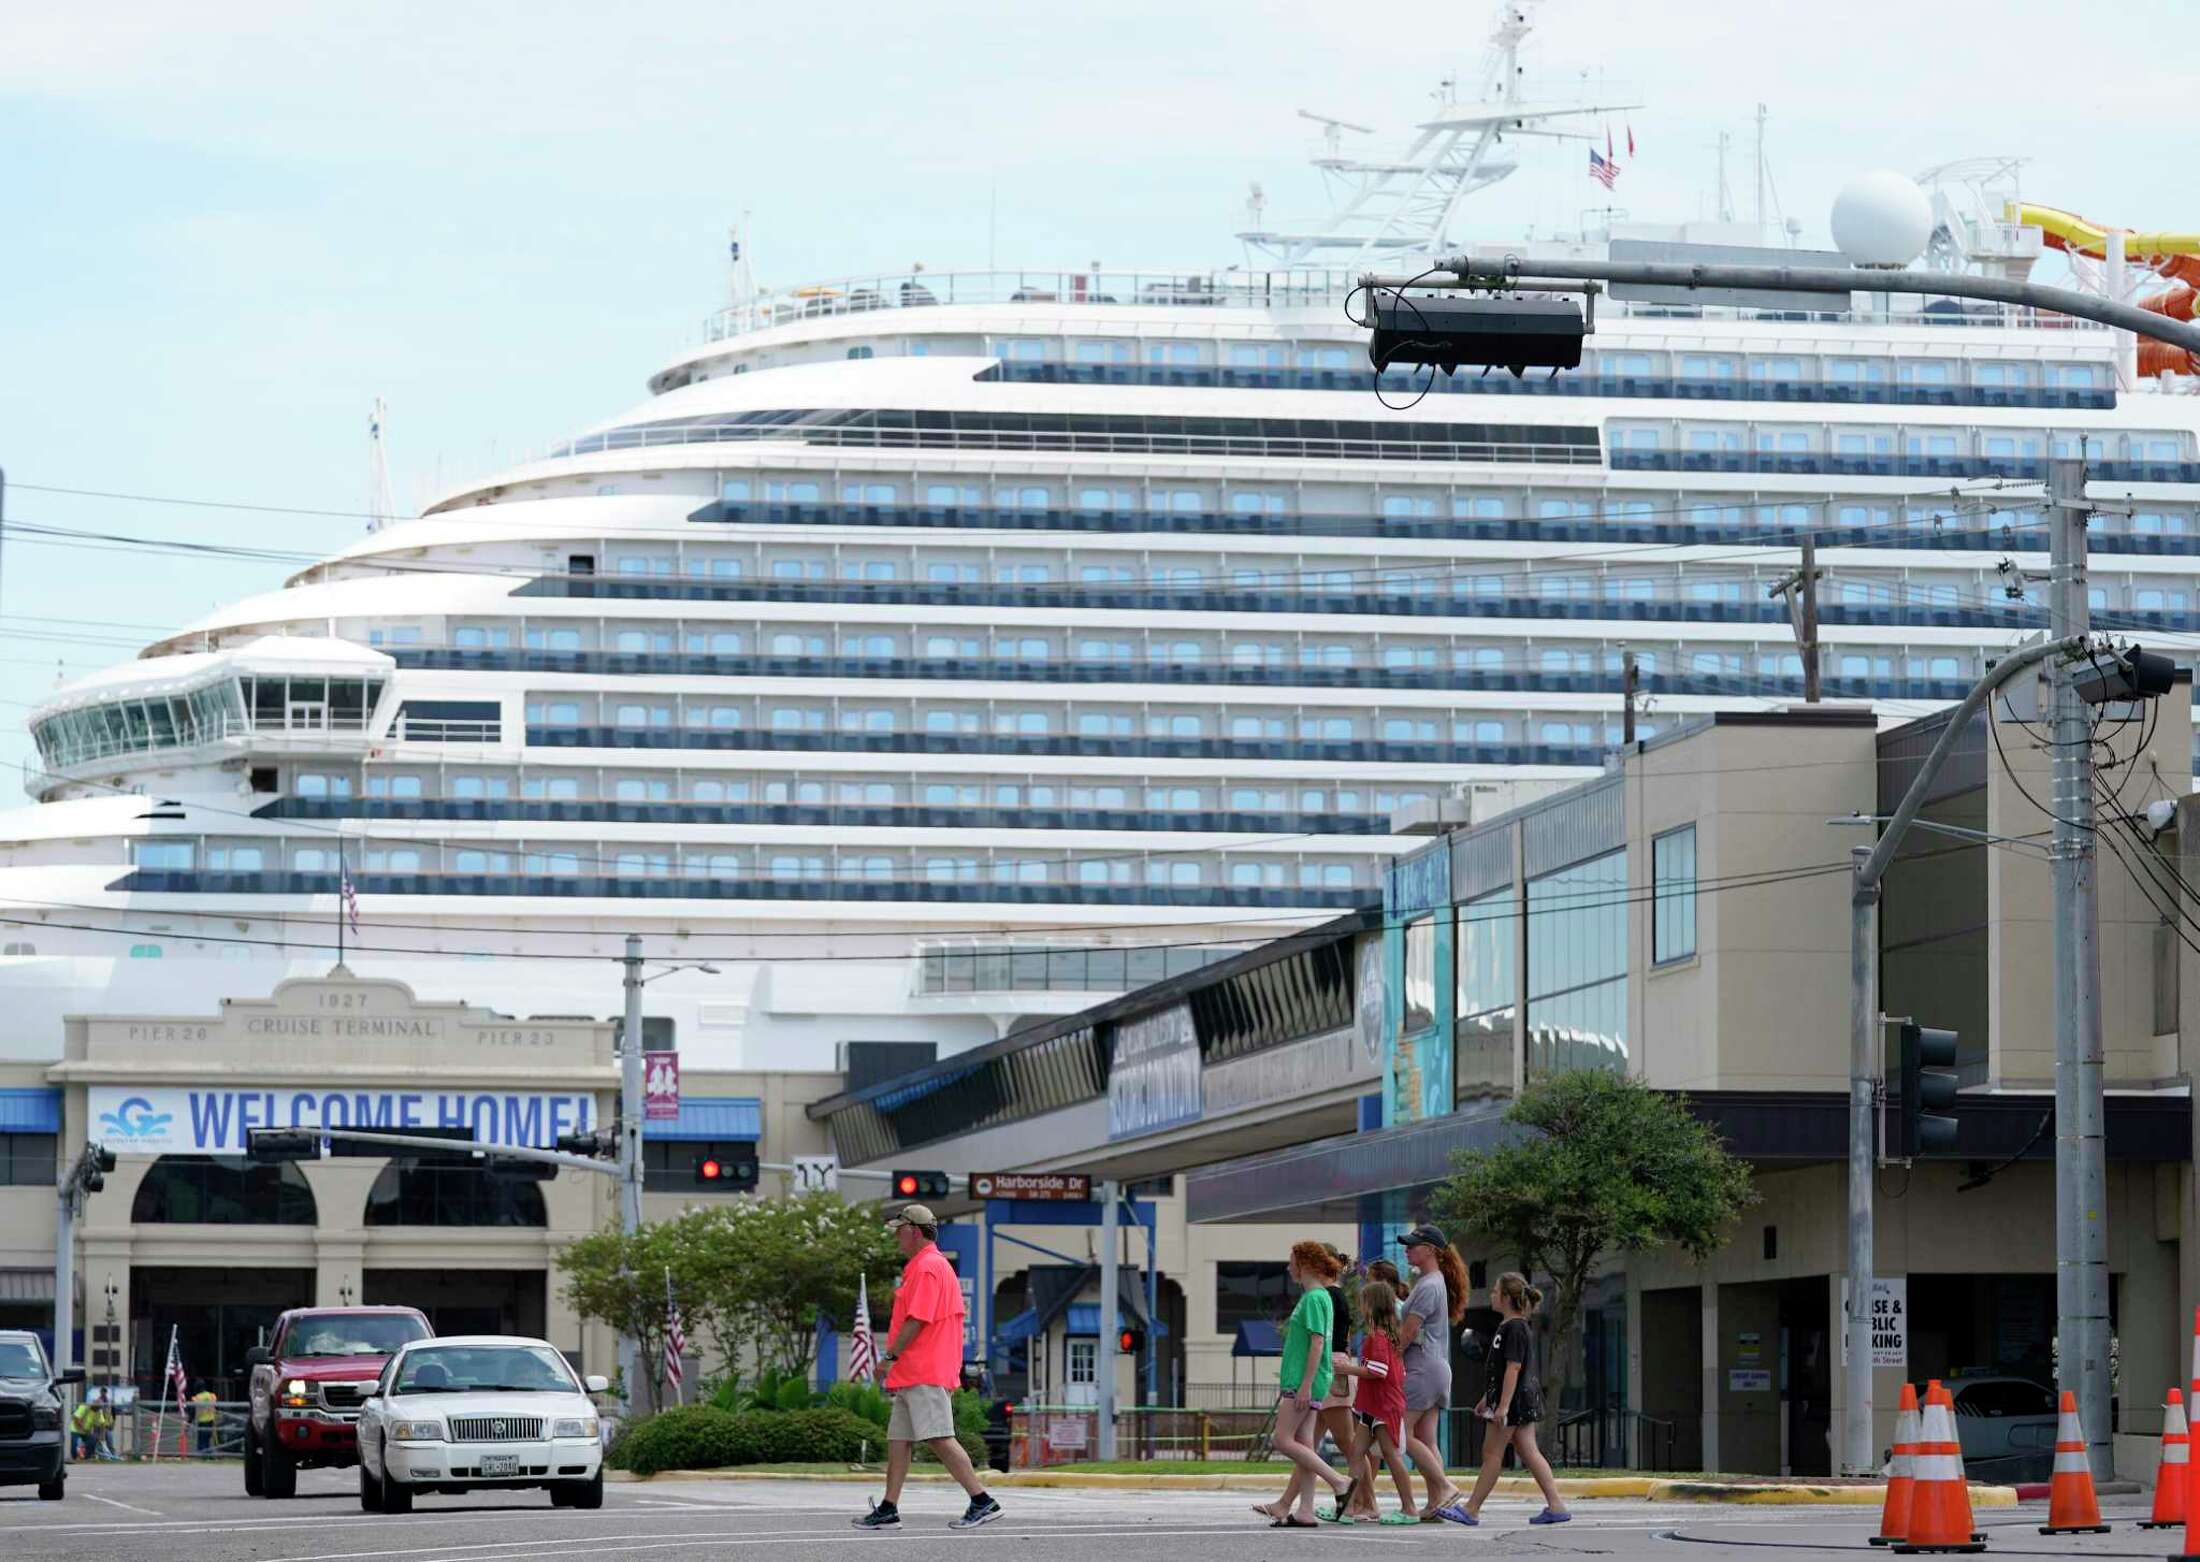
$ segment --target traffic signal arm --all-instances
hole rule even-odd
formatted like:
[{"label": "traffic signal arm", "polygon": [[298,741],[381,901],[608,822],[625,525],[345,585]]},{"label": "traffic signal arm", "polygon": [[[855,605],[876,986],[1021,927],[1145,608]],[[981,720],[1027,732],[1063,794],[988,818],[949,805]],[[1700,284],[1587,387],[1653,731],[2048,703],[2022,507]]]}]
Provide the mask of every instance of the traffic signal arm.
[{"label": "traffic signal arm", "polygon": [[[454,1147],[453,1139],[346,1128],[250,1130],[247,1141],[248,1158],[259,1162],[319,1158],[319,1141],[339,1139],[350,1142],[436,1150],[448,1154]],[[549,1163],[614,1176],[620,1175],[617,1163],[556,1151],[522,1146],[476,1145],[485,1156]],[[292,1141],[303,1140],[314,1146],[309,1154],[288,1154]]]}]

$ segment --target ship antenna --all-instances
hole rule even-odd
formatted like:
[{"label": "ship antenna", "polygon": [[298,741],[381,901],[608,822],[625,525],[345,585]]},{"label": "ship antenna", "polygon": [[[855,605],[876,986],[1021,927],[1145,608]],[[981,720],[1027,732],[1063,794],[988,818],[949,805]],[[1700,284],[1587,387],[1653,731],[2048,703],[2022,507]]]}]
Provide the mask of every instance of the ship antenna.
[{"label": "ship antenna", "polygon": [[369,441],[370,487],[368,532],[382,530],[395,515],[395,506],[392,496],[385,439],[386,417],[386,401],[380,396],[375,396],[370,414]]}]

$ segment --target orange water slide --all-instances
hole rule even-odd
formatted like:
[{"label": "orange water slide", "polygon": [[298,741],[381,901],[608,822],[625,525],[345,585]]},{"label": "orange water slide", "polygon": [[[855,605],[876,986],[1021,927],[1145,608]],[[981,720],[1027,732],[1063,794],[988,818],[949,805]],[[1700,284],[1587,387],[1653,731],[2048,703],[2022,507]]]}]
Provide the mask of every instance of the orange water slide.
[{"label": "orange water slide", "polygon": [[[2200,233],[2147,233],[2125,232],[2126,259],[2172,282],[2172,287],[2138,301],[2138,307],[2182,321],[2192,321],[2200,294]],[[2011,221],[2040,228],[2047,246],[2093,258],[2106,258],[2110,231],[2075,214],[2039,205],[2011,203],[2004,215]],[[2143,340],[2137,344],[2137,372],[2144,377],[2163,373],[2200,374],[2194,353],[2166,344]]]}]

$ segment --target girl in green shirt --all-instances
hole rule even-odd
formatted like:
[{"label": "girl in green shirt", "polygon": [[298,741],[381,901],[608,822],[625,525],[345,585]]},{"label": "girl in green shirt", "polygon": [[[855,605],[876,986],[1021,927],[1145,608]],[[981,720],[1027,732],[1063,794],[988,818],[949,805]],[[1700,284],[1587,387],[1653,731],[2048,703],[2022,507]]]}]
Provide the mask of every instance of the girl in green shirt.
[{"label": "girl in green shirt", "polygon": [[1290,1279],[1304,1290],[1286,1325],[1280,1365],[1280,1395],[1275,1424],[1274,1447],[1297,1467],[1282,1497],[1273,1505],[1255,1505],[1254,1511],[1270,1520],[1272,1527],[1319,1527],[1313,1505],[1317,1483],[1325,1484],[1338,1496],[1340,1509],[1349,1501],[1354,1484],[1322,1460],[1316,1448],[1317,1405],[1328,1396],[1332,1381],[1333,1302],[1326,1288],[1341,1275],[1341,1265],[1322,1243],[1304,1240],[1293,1247],[1289,1262]]}]

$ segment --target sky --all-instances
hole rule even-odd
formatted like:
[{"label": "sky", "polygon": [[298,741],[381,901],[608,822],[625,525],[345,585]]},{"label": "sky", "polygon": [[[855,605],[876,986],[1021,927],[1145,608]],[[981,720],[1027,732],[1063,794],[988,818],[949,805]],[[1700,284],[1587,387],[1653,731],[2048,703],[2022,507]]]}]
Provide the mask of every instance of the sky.
[{"label": "sky", "polygon": [[[1305,108],[1380,127],[1379,149],[1418,118],[1446,73],[1474,79],[1495,7],[1481,2],[1381,13],[1297,0],[983,4],[573,3],[385,0],[371,7],[264,0],[94,0],[80,7],[0,7],[0,459],[9,521],[319,552],[359,534],[357,513],[369,504],[367,410],[384,396],[393,489],[400,509],[642,400],[644,379],[723,301],[725,234],[744,212],[760,284],[907,269],[1202,268],[1238,263],[1246,188],[1257,179],[1279,225],[1323,210]],[[1635,106],[1609,118],[1638,145],[1610,199],[1642,222],[1708,215],[1717,134],[1732,132],[1729,176],[1746,217],[1756,104],[1779,205],[1820,245],[1833,192],[1857,172],[1989,155],[2023,156],[2026,196],[2134,227],[2190,228],[2188,94],[2188,0],[2121,0],[2117,7],[2028,1],[1542,0],[1524,57],[1533,83]],[[0,764],[11,776],[30,752],[21,719],[56,682],[104,667],[224,601],[277,584],[286,565],[85,550],[10,535],[0,547]],[[1491,242],[1573,228],[1605,197],[1570,144],[1532,148],[1519,175],[1470,202],[1456,238]],[[187,506],[49,489],[202,501]]]}]

